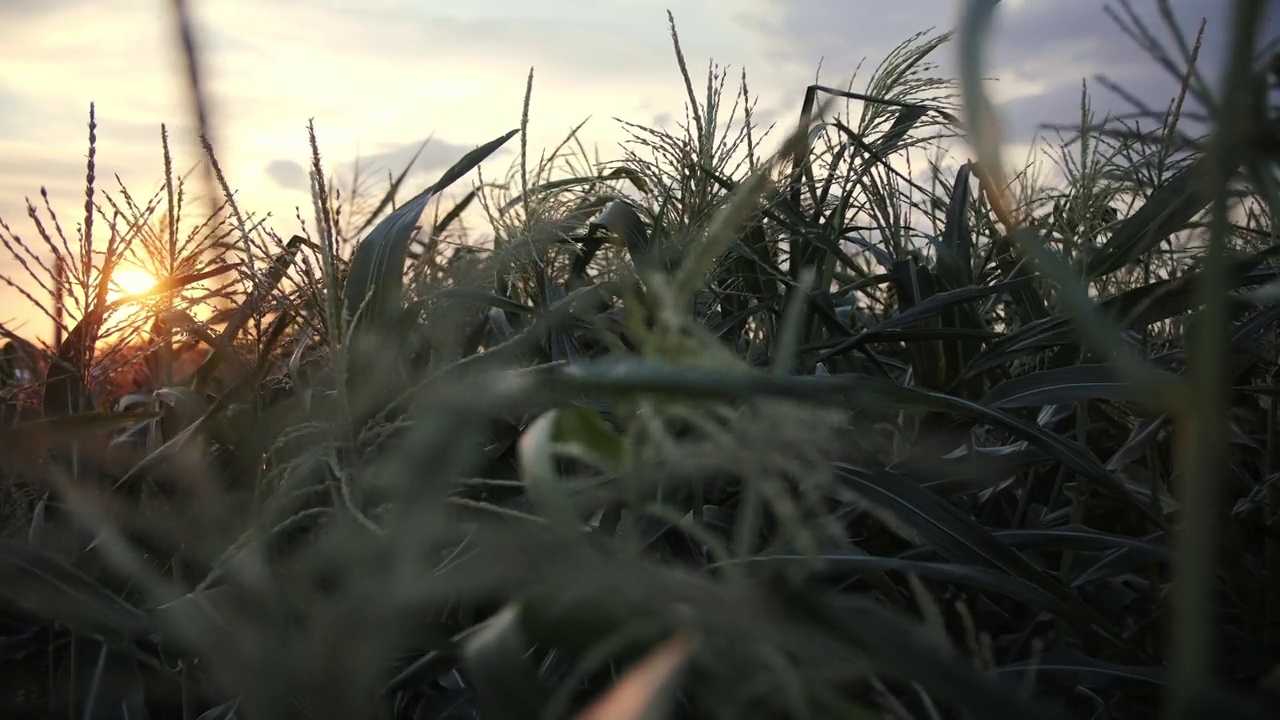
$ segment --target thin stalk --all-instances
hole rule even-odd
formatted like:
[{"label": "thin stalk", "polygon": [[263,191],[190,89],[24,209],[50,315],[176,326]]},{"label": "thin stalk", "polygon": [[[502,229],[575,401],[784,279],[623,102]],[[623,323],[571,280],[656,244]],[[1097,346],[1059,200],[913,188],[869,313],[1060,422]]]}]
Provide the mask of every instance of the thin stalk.
[{"label": "thin stalk", "polygon": [[1166,716],[1172,720],[1193,720],[1211,711],[1207,700],[1214,688],[1214,631],[1215,559],[1218,551],[1219,489],[1227,467],[1226,445],[1228,441],[1230,324],[1226,270],[1227,237],[1230,229],[1228,185],[1236,159],[1242,154],[1251,116],[1249,105],[1253,50],[1264,7],[1262,0],[1237,0],[1233,9],[1233,32],[1216,129],[1209,147],[1209,165],[1205,180],[1215,194],[1211,207],[1207,253],[1195,295],[1200,309],[1188,340],[1188,399],[1180,410],[1177,487],[1179,494],[1181,522],[1174,536],[1175,580],[1172,601],[1172,675]]}]

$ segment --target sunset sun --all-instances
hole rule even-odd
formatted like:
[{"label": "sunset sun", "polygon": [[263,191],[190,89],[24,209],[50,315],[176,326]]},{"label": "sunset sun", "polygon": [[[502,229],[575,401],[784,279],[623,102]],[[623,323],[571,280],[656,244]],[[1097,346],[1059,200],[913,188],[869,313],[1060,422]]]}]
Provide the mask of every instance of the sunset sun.
[{"label": "sunset sun", "polygon": [[112,276],[113,301],[127,296],[145,293],[155,285],[156,281],[152,275],[141,268],[129,266],[117,268]]}]

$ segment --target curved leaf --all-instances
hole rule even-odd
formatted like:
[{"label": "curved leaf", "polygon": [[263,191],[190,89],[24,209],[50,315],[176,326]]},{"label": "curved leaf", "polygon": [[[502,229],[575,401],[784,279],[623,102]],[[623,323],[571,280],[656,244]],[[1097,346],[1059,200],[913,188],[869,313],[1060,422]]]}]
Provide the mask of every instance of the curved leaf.
[{"label": "curved leaf", "polygon": [[831,405],[898,412],[905,408],[947,413],[976,420],[1004,430],[1036,446],[1115,497],[1159,529],[1165,529],[1166,521],[1137,497],[1087,449],[1075,441],[1044,429],[996,409],[939,392],[903,386],[881,379],[865,376],[771,376],[745,368],[735,371],[713,371],[673,366],[649,360],[605,358],[552,369],[545,376],[550,387],[556,388],[570,399],[577,393],[678,393],[686,397],[735,398],[769,395]]},{"label": "curved leaf", "polygon": [[221,704],[209,709],[196,718],[196,720],[238,720],[237,711],[239,707],[240,701],[236,699]]},{"label": "curved leaf", "polygon": [[462,647],[462,660],[467,680],[478,696],[486,718],[498,720],[523,720],[536,716],[547,700],[547,692],[538,679],[536,671],[527,655],[532,648],[525,637],[521,626],[519,605],[509,605],[485,623],[483,627],[464,641]]},{"label": "curved leaf", "polygon": [[938,653],[934,639],[924,637],[918,625],[870,600],[855,596],[826,597],[810,592],[792,592],[787,597],[793,607],[792,612],[821,627],[833,637],[862,649],[874,666],[917,683],[930,694],[953,703],[972,717],[993,718],[997,717],[1044,720],[1065,719],[1066,715],[1051,704],[1027,698],[1020,693],[1011,693],[977,671],[965,661]]},{"label": "curved leaf", "polygon": [[357,234],[364,232],[385,209],[394,203],[395,197],[407,176],[428,144],[429,140],[423,142],[410,160],[396,177],[392,181],[383,196],[361,226],[356,230]]},{"label": "curved leaf", "polygon": [[745,558],[742,562],[767,565],[787,561],[807,563],[817,560],[822,564],[821,576],[839,575],[843,578],[848,573],[869,573],[892,572],[915,575],[929,579],[1001,594],[1062,615],[1068,614],[1071,610],[1053,595],[1032,583],[1004,572],[976,565],[957,562],[930,562],[852,553],[823,553],[815,557],[774,555]]},{"label": "curved leaf", "polygon": [[[1214,196],[1204,181],[1205,171],[1216,159],[1211,155],[1200,158],[1180,171],[1152,193],[1144,204],[1134,214],[1122,221],[1109,238],[1085,266],[1085,277],[1092,279],[1106,275],[1145,255],[1174,233],[1186,228],[1188,223],[1207,207]],[[1233,174],[1239,166],[1237,160],[1235,166],[1226,169]]]},{"label": "curved leaf", "polygon": [[630,203],[622,200],[613,200],[592,223],[608,230],[615,243],[625,248],[637,270],[654,271],[669,269],[666,248],[654,243],[642,219]]},{"label": "curved leaf", "polygon": [[942,233],[936,244],[938,272],[947,284],[955,288],[966,287],[974,284],[972,261],[973,238],[969,222],[969,211],[972,190],[971,185],[972,166],[968,162],[957,171],[947,209]]},{"label": "curved leaf", "polygon": [[504,215],[524,203],[526,199],[575,187],[592,186],[605,182],[625,179],[641,192],[647,192],[647,184],[642,176],[631,167],[619,166],[607,172],[593,176],[580,176],[553,180],[529,188],[527,195],[522,193],[518,194],[500,207],[498,213]]},{"label": "curved leaf", "polygon": [[409,245],[415,227],[430,200],[480,164],[520,131],[513,130],[467,153],[441,176],[439,180],[381,220],[358,245],[352,258],[344,292],[344,310],[348,319],[354,323],[359,315],[362,322],[369,322],[376,325],[394,318],[401,310],[404,268]]},{"label": "curved leaf", "polygon": [[867,501],[874,516],[884,517],[887,512],[890,526],[906,527],[936,551],[951,561],[997,569],[1032,585],[1054,599],[1064,610],[1062,617],[1084,634],[1096,638],[1132,655],[1138,652],[1123,639],[1123,634],[1095,610],[1086,604],[1060,582],[1048,575],[950,503],[907,478],[887,471],[874,471],[843,464],[836,464],[837,475],[849,490]]},{"label": "curved leaf", "polygon": [[76,631],[115,642],[128,643],[144,638],[151,632],[150,622],[144,613],[131,606],[97,582],[57,557],[10,540],[0,540],[0,594],[31,612],[66,625]]},{"label": "curved leaf", "polygon": [[[1137,330],[1184,313],[1191,309],[1195,284],[1200,271],[1193,271],[1174,279],[1159,281],[1130,290],[1100,303],[1100,308],[1105,315],[1131,329]],[[1041,350],[1076,343],[1070,320],[1061,316],[1052,316],[1028,323],[988,345],[964,370],[965,377],[1006,365],[1012,361]],[[1263,262],[1280,252],[1280,245],[1243,258],[1233,258],[1228,261],[1229,288],[1234,289],[1260,284],[1280,276],[1280,269],[1257,267]]]},{"label": "curved leaf", "polygon": [[978,287],[973,286],[937,293],[880,323],[876,327],[866,330],[819,355],[819,361],[838,355],[865,343],[887,331],[898,329],[928,320],[962,304],[993,295],[1002,293],[1022,285],[1029,277],[990,286]]},{"label": "curved leaf", "polygon": [[1133,386],[1119,379],[1111,366],[1104,364],[1091,364],[1071,366],[1029,373],[1010,379],[993,388],[981,401],[983,405],[1000,408],[1037,407],[1048,405],[1065,404],[1094,399],[1125,401],[1141,399]]},{"label": "curved leaf", "polygon": [[1105,688],[1116,682],[1149,684],[1163,686],[1167,683],[1167,672],[1164,668],[1151,666],[1132,666],[1115,664],[1088,657],[1078,652],[1059,647],[1053,649],[1043,657],[1034,662],[1016,663],[994,668],[996,675],[1008,675],[1046,677],[1051,682],[1071,687],[1082,685],[1096,689]]},{"label": "curved leaf", "polygon": [[1002,541],[1014,547],[1025,546],[1049,546],[1054,549],[1086,551],[1106,551],[1124,549],[1144,556],[1150,559],[1165,562],[1172,562],[1172,551],[1166,547],[1147,540],[1109,533],[1082,526],[1047,529],[995,531],[993,534]]}]

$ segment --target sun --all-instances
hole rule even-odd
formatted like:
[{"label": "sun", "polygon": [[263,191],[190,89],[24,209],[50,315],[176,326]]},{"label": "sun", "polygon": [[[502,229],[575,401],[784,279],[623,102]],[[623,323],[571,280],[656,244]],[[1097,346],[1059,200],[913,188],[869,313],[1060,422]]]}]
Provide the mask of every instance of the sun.
[{"label": "sun", "polygon": [[151,274],[141,268],[134,266],[124,266],[116,268],[112,275],[112,300],[120,299],[132,295],[138,295],[146,292],[156,285],[156,280]]}]

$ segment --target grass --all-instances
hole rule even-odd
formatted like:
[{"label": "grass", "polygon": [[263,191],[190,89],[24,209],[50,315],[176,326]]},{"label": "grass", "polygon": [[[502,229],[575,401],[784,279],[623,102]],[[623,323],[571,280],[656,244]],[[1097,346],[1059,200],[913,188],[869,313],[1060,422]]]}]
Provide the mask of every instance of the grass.
[{"label": "grass", "polygon": [[[1126,3],[1114,16],[1182,85],[1166,110],[1139,121],[1094,118],[1086,85],[1073,129],[1060,129],[1055,155],[1065,183],[1044,183],[1031,167],[1009,176],[980,78],[992,2],[968,2],[956,35],[918,34],[887,56],[861,89],[808,86],[797,127],[759,128],[749,87],[713,65],[697,91],[672,21],[673,48],[687,93],[685,122],[670,130],[633,125],[615,160],[593,157],[576,135],[536,158],[526,143],[533,74],[519,127],[477,148],[408,201],[405,171],[381,188],[328,175],[311,127],[313,212],[287,239],[237,203],[219,167],[202,96],[197,33],[174,2],[207,158],[194,177],[209,208],[197,211],[162,133],[164,183],[149,200],[102,188],[95,175],[92,110],[84,218],[70,238],[47,196],[30,208],[31,236],[0,225],[15,274],[4,278],[57,328],[49,345],[4,328],[0,580],[0,705],[13,717],[349,718],[972,717],[1264,718],[1275,712],[1280,595],[1277,493],[1275,159],[1274,55],[1256,35],[1263,2],[1235,0],[1228,72],[1216,83],[1195,72],[1201,45],[1169,23],[1174,51],[1163,51]],[[122,263],[142,265],[162,281],[144,296],[111,299],[111,276]],[[496,150],[519,142],[518,160],[501,181],[485,180]],[[955,46],[963,59],[960,78],[940,77],[930,58]],[[1204,109],[1205,136],[1186,135],[1192,109]],[[953,157],[968,141],[976,160]]]}]

